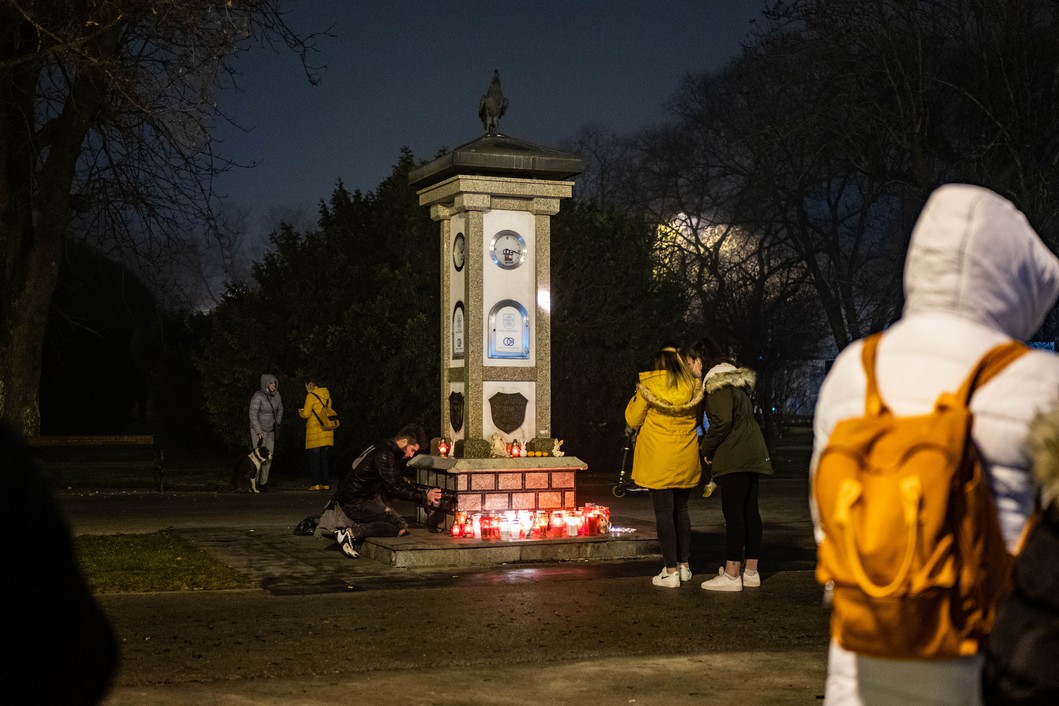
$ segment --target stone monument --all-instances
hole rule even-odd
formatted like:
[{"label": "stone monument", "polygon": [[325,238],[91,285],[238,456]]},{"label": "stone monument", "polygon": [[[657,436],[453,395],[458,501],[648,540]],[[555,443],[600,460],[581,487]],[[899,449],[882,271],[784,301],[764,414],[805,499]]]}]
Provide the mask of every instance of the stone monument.
[{"label": "stone monument", "polygon": [[[500,85],[499,72],[494,72],[491,84],[478,105],[485,134],[412,171],[408,178],[440,227],[441,327],[441,434],[452,450],[442,455],[435,444],[431,454],[412,459],[422,482],[456,491],[460,510],[572,509],[575,505],[574,472],[587,466],[576,457],[551,455],[560,448],[551,428],[551,297],[550,262],[551,217],[559,211],[561,200],[572,196],[573,178],[585,168],[581,158],[501,134],[500,121],[508,106]],[[514,442],[526,455],[501,455]]]}]

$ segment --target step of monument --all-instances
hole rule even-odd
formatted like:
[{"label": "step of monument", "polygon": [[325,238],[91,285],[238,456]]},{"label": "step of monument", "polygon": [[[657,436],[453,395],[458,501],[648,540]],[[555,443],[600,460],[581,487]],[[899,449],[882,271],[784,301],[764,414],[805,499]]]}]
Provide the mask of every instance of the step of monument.
[{"label": "step of monument", "polygon": [[659,556],[660,552],[654,527],[639,521],[612,517],[613,532],[603,535],[537,539],[491,540],[453,537],[446,532],[432,533],[416,526],[408,536],[367,539],[361,548],[361,555],[386,565],[405,568],[422,567],[466,567],[521,563],[595,560],[601,561]]}]

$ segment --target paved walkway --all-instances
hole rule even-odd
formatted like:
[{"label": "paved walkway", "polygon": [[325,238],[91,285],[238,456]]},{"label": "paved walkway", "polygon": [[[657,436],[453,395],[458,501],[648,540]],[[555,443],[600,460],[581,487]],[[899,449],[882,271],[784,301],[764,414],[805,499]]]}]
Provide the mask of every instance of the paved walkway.
[{"label": "paved walkway", "polygon": [[[788,704],[815,703],[822,693],[827,637],[826,619],[812,575],[813,553],[802,478],[771,478],[762,487],[762,511],[767,526],[762,589],[734,594],[711,594],[698,588],[699,581],[716,569],[724,545],[718,498],[693,501],[693,568],[700,576],[677,591],[651,587],[649,577],[658,570],[659,559],[507,565],[485,568],[399,569],[368,560],[350,561],[330,541],[293,535],[293,527],[323,504],[322,494],[303,491],[259,494],[73,494],[60,497],[75,533],[141,532],[170,527],[257,581],[262,590],[101,596],[101,602],[120,636],[124,661],[105,706],[142,704],[321,704],[334,702],[432,704],[593,703],[711,703]],[[652,516],[646,495],[614,499],[605,485],[579,487],[579,500],[610,505],[617,522],[642,523]]]}]

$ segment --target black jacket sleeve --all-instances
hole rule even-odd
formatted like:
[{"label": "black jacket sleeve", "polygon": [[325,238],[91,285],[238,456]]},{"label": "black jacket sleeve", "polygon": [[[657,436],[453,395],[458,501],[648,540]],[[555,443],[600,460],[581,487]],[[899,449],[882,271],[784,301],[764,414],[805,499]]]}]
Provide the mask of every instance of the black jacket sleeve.
[{"label": "black jacket sleeve", "polygon": [[425,492],[419,489],[401,475],[401,464],[403,453],[391,439],[379,443],[369,449],[356,461],[354,466],[341,482],[336,495],[337,501],[344,507],[352,507],[360,503],[376,497],[395,497],[419,503],[425,503],[426,497]]},{"label": "black jacket sleeve", "polygon": [[392,497],[396,497],[423,504],[426,499],[426,493],[401,475],[398,458],[402,455],[400,450],[395,445],[392,449],[388,448],[377,453],[376,463],[384,494]]}]

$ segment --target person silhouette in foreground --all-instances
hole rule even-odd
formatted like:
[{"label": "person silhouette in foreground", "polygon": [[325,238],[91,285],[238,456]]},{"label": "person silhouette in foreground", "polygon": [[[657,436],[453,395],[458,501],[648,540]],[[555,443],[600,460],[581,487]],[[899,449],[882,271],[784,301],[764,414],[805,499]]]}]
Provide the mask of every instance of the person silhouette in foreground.
[{"label": "person silhouette in foreground", "polygon": [[0,702],[15,704],[48,704],[85,705],[99,703],[106,694],[117,664],[118,648],[113,629],[86,584],[77,559],[70,530],[47,485],[46,478],[34,460],[24,440],[7,425],[0,422],[0,548],[0,564],[5,568],[0,588],[0,635],[7,646]]}]

